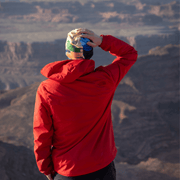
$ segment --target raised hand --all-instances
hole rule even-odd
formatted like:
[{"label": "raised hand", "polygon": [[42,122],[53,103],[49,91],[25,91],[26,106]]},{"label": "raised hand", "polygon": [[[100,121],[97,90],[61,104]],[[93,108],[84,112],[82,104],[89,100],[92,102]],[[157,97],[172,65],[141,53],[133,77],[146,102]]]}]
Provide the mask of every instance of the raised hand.
[{"label": "raised hand", "polygon": [[87,45],[94,47],[95,47],[99,46],[102,42],[102,37],[97,35],[92,31],[87,29],[80,28],[77,30],[79,35],[80,33],[82,38],[83,37],[90,39],[92,42],[87,42]]}]

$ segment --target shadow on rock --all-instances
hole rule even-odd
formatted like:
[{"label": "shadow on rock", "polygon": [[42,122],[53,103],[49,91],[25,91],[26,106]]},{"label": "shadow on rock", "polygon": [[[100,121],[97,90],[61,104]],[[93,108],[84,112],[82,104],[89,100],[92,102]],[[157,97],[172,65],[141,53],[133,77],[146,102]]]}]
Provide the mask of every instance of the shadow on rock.
[{"label": "shadow on rock", "polygon": [[35,159],[33,151],[23,146],[17,146],[10,144],[2,142],[0,142],[0,172],[1,180],[9,180],[11,179],[16,180],[20,180],[24,179],[29,180],[37,180],[42,179],[40,180],[45,180],[47,179],[44,175],[40,173],[36,165]]}]

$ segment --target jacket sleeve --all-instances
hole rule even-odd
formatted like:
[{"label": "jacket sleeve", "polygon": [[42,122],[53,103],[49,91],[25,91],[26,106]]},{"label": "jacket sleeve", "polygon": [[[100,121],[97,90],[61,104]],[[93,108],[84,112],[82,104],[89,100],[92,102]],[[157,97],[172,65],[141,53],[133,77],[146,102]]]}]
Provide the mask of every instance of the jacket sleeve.
[{"label": "jacket sleeve", "polygon": [[51,156],[52,139],[53,135],[53,127],[52,118],[51,118],[49,109],[47,103],[46,103],[43,95],[44,91],[43,92],[43,87],[40,85],[37,91],[34,112],[33,132],[34,136],[34,152],[37,164],[38,167],[40,172],[45,174],[46,175],[50,174],[53,170],[53,164]]},{"label": "jacket sleeve", "polygon": [[110,75],[113,80],[115,84],[116,87],[122,79],[126,74],[134,63],[136,62],[137,58],[137,52],[133,47],[121,40],[110,35],[101,35],[103,38],[103,40],[100,46],[103,50],[107,51],[114,56],[116,56],[116,59],[110,64],[104,67],[100,66],[100,69],[104,71]]}]

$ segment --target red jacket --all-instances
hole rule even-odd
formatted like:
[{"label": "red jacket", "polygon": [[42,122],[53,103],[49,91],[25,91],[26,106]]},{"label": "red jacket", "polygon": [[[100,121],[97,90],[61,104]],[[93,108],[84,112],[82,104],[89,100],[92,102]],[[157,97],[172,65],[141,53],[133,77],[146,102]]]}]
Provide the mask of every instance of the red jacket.
[{"label": "red jacket", "polygon": [[77,176],[93,172],[105,167],[114,160],[117,152],[115,145],[111,115],[111,105],[116,88],[121,80],[135,62],[137,58],[137,52],[133,47],[122,41],[110,35],[103,35],[103,40],[100,46],[103,50],[108,51],[113,55],[117,56],[113,63],[105,67],[101,66],[95,69],[95,62],[92,60],[86,60],[82,59],[78,60],[67,60],[54,62],[47,65],[40,71],[47,79],[41,83],[37,91],[34,115],[34,150],[37,163],[39,170],[46,175],[51,173],[54,170],[60,174],[66,176]]}]

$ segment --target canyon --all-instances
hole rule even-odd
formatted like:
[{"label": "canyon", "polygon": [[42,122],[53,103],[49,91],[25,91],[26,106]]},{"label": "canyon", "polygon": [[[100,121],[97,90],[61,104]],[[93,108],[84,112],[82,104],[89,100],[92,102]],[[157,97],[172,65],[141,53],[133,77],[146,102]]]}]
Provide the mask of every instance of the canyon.
[{"label": "canyon", "polygon": [[[115,161],[117,172],[117,180],[176,180],[180,179],[179,162],[179,75],[180,70],[179,65],[180,46],[179,39],[179,15],[180,1],[164,0],[120,0],[122,1],[115,0],[111,1],[93,0],[89,1],[83,0],[74,1],[70,0],[65,1],[61,0],[50,1],[32,0],[16,0],[10,1],[0,0],[0,175],[2,180],[41,179],[47,179],[37,169],[33,152],[33,115],[36,91],[41,81],[45,79],[40,73],[43,66],[51,62],[67,59],[65,55],[65,40],[68,32],[74,28],[83,27],[91,29],[98,34],[110,34],[132,45],[138,52],[138,60],[119,84],[115,93],[112,105],[112,117],[116,146],[118,151]],[[97,67],[101,65],[106,65],[112,62],[115,57],[98,47],[94,49],[94,59]]]}]

